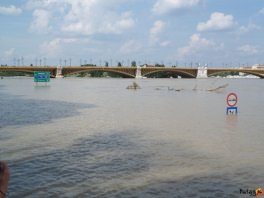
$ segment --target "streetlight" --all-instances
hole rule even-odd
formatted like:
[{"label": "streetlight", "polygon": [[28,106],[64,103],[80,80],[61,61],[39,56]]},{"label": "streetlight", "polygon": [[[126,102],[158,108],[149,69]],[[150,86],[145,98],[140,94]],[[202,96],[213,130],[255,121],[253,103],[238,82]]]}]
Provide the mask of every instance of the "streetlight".
[{"label": "streetlight", "polygon": [[21,60],[21,65],[24,66],[24,59],[22,55]]},{"label": "streetlight", "polygon": [[47,66],[47,59],[48,58],[44,57],[44,66]]}]

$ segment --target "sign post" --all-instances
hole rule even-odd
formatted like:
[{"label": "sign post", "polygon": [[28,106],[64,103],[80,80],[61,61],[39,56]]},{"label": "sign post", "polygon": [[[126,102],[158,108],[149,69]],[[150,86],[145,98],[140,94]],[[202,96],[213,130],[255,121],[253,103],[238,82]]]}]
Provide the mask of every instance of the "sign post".
[{"label": "sign post", "polygon": [[37,71],[35,72],[34,73],[34,82],[38,83],[39,82],[45,82],[45,84],[48,82],[50,82],[50,72],[43,72]]},{"label": "sign post", "polygon": [[238,99],[237,94],[233,93],[229,93],[226,99],[227,105],[228,105],[226,110],[226,114],[229,115],[238,114],[238,107],[236,105],[238,101]]}]

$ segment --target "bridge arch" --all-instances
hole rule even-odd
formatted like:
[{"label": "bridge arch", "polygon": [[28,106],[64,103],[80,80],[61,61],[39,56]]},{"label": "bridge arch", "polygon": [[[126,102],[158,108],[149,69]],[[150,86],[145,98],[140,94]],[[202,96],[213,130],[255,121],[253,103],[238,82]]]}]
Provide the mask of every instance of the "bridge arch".
[{"label": "bridge arch", "polygon": [[240,70],[234,71],[227,70],[223,70],[221,71],[216,71],[210,72],[208,73],[208,77],[214,76],[218,74],[220,74],[226,72],[241,72],[246,74],[250,74],[261,78],[264,78],[264,71],[263,74],[259,73],[256,71],[257,72],[244,70],[238,71]]},{"label": "bridge arch", "polygon": [[184,71],[174,70],[176,69],[168,70],[170,69],[166,70],[168,69],[164,70],[160,69],[161,70],[157,70],[146,72],[143,74],[141,75],[145,77],[148,75],[154,74],[157,73],[163,73],[170,72],[181,76],[187,78],[196,78],[196,75],[194,75],[191,73]]},{"label": "bridge arch", "polygon": [[0,72],[8,72],[13,73],[20,72],[25,73],[32,74],[36,71],[41,71],[50,72],[50,76],[53,77],[57,76],[56,75],[56,68],[52,67],[25,67],[27,66],[23,67],[17,67],[11,66],[13,67],[0,67]]},{"label": "bridge arch", "polygon": [[23,69],[17,69],[15,70],[0,70],[0,73],[13,73],[16,74],[14,73],[24,74],[22,73],[27,74],[31,74],[33,77],[34,71],[27,70]]},{"label": "bridge arch", "polygon": [[120,75],[121,76],[129,78],[135,78],[135,75],[121,70],[119,70],[108,68],[110,69],[104,68],[88,68],[86,69],[81,69],[73,71],[71,71],[63,73],[64,76],[76,74],[81,73],[89,72],[98,71],[111,73]]}]

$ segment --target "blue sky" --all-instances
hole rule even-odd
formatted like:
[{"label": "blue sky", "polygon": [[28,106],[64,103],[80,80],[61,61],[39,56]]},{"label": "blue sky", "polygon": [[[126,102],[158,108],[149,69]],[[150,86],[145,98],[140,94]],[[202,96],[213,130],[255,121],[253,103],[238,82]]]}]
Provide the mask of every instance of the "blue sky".
[{"label": "blue sky", "polygon": [[103,64],[104,60],[115,65],[119,61],[126,65],[134,59],[139,63],[162,63],[166,65],[176,65],[189,66],[198,63],[216,67],[252,65],[258,63],[264,63],[264,38],[263,34],[264,26],[264,0],[224,0],[218,1],[212,0],[84,0],[0,0],[0,63],[9,65],[16,64],[45,64],[52,65],[65,64],[80,65],[80,62],[84,63]]}]

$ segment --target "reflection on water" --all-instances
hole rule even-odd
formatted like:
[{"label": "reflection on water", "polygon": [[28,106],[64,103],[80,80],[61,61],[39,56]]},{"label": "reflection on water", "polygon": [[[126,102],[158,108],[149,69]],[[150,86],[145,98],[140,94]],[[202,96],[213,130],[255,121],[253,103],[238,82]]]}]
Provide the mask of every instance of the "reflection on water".
[{"label": "reflection on water", "polygon": [[[264,97],[263,90],[264,86],[261,80],[207,80],[148,80],[137,81],[143,89],[135,91],[126,90],[127,85],[131,84],[132,80],[122,79],[73,79],[52,80],[49,87],[34,87],[31,80],[25,79],[4,79],[0,85],[1,123],[0,134],[0,158],[9,161],[11,171],[10,197],[146,197],[242,197],[239,193],[240,189],[263,187],[264,163],[264,139],[262,119],[264,110],[262,103]],[[239,96],[239,116],[226,116],[226,94],[235,90]],[[229,82],[230,87],[218,93],[210,93],[205,90],[212,86],[216,86]],[[169,91],[168,87],[182,91]],[[193,86],[198,89],[193,91]]]},{"label": "reflection on water", "polygon": [[237,115],[228,115],[227,117],[226,115],[226,120],[228,127],[230,130],[235,129],[238,123],[238,120],[239,116]]},{"label": "reflection on water", "polygon": [[0,124],[0,128],[7,127],[5,126],[20,125],[40,124],[42,123],[49,122],[55,119],[68,117],[73,116],[78,114],[78,109],[95,107],[93,106],[95,105],[81,104],[65,102],[43,100],[29,99],[24,99],[19,96],[14,96],[6,94],[1,94],[0,97],[1,114]]}]

